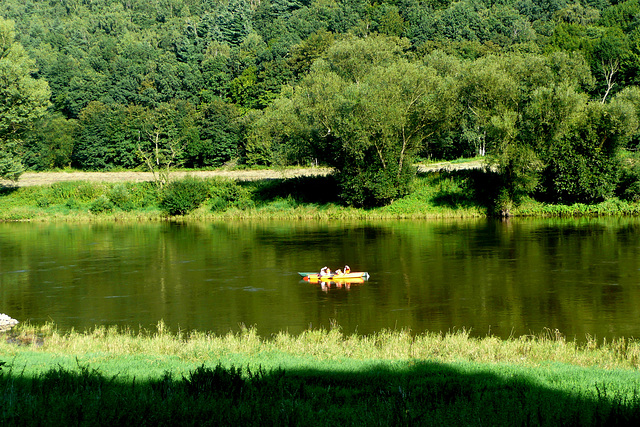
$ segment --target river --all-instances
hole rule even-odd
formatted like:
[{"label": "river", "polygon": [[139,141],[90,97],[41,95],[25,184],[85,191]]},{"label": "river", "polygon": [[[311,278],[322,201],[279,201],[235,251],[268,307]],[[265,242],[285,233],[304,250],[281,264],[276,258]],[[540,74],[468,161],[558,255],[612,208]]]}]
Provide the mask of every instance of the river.
[{"label": "river", "polygon": [[[384,329],[409,329],[414,333],[470,329],[473,335],[507,337],[558,330],[570,339],[640,337],[640,219],[584,218],[580,219],[407,221],[369,222],[249,222],[90,224],[44,223],[0,223],[0,311],[22,322],[41,324],[52,321],[61,329],[88,329],[98,325],[153,329],[161,319],[171,330],[197,330],[222,334],[254,325],[263,337],[283,330],[296,334],[308,328],[340,326],[345,333],[369,334]],[[297,271],[315,271],[326,265],[335,269],[348,263],[354,271],[369,271],[370,279],[363,284],[325,287],[301,281]]]}]

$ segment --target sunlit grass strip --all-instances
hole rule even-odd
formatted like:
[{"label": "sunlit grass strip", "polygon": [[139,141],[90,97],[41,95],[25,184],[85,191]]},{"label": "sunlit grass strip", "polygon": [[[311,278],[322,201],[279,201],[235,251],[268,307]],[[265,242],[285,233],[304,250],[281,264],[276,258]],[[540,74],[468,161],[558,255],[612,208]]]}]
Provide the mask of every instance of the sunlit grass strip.
[{"label": "sunlit grass strip", "polygon": [[123,330],[101,327],[85,332],[72,331],[60,332],[51,324],[39,327],[20,324],[14,332],[13,342],[28,344],[19,346],[2,341],[0,347],[6,358],[27,350],[29,351],[65,355],[76,355],[100,353],[108,357],[145,354],[161,355],[202,362],[230,354],[243,354],[250,358],[255,355],[276,354],[294,358],[301,355],[317,360],[357,359],[362,360],[427,360],[441,362],[464,361],[486,363],[510,363],[531,366],[555,362],[585,367],[597,367],[605,369],[636,369],[640,367],[640,341],[624,338],[607,341],[588,336],[584,342],[569,341],[557,331],[550,330],[535,336],[529,335],[502,340],[491,336],[480,338],[474,337],[466,330],[442,333],[426,333],[414,335],[407,331],[386,330],[370,335],[344,335],[339,328],[310,330],[295,336],[283,332],[262,338],[254,328],[244,328],[238,332],[220,336],[201,332],[172,334],[161,321],[155,332]]},{"label": "sunlit grass strip", "polygon": [[344,335],[337,326],[329,330],[310,330],[296,336],[282,332],[263,339],[251,328],[220,336],[196,332],[188,334],[170,333],[162,322],[154,332],[136,332],[101,326],[85,332],[60,332],[51,324],[40,327],[22,325],[6,340],[0,341],[0,425],[41,425],[44,419],[52,425],[83,424],[89,425],[172,424],[188,425],[219,424],[254,425],[407,425],[411,424],[444,425],[501,425],[558,424],[562,425],[621,424],[637,425],[640,414],[640,373],[637,369],[638,343],[625,339],[600,343],[590,338],[583,344],[566,341],[558,332],[548,331],[539,335],[500,340],[494,337],[474,338],[466,331],[413,335],[406,331],[383,331],[368,336]]},{"label": "sunlit grass strip", "polygon": [[511,212],[513,216],[528,217],[586,217],[609,216],[636,216],[640,215],[640,203],[613,198],[599,203],[590,205],[579,203],[568,205],[563,205],[549,204],[535,201],[531,199],[526,199],[517,207]]},{"label": "sunlit grass strip", "polygon": [[206,206],[186,215],[166,216],[159,209],[143,211],[123,212],[116,212],[96,214],[84,211],[61,210],[56,212],[50,210],[45,212],[35,208],[25,207],[14,208],[0,213],[0,221],[59,222],[85,223],[90,222],[148,222],[171,221],[182,222],[228,220],[313,220],[322,221],[345,220],[401,220],[473,218],[485,217],[480,211],[468,212],[451,210],[435,211],[419,211],[407,213],[403,213],[384,210],[365,210],[334,206],[301,206],[283,211],[272,211],[260,209],[250,209],[246,210],[230,209],[223,212],[211,212]]}]

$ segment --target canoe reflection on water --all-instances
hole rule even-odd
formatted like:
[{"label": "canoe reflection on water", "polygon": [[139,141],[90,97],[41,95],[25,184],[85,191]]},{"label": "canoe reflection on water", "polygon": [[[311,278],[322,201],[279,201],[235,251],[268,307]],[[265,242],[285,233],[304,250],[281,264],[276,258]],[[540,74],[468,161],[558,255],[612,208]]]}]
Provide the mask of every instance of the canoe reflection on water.
[{"label": "canoe reflection on water", "polygon": [[310,280],[307,282],[311,283],[320,284],[320,286],[323,291],[327,291],[330,289],[349,289],[353,285],[358,285],[362,284],[366,281],[361,278],[351,278],[353,279],[333,280]]}]

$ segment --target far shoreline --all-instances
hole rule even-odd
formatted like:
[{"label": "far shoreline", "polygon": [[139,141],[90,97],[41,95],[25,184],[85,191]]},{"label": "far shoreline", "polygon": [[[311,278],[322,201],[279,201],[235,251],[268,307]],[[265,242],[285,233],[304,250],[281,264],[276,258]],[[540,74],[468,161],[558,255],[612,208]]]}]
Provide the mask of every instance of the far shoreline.
[{"label": "far shoreline", "polygon": [[172,214],[162,210],[161,193],[153,180],[151,172],[122,171],[110,172],[26,172],[14,186],[0,185],[0,222],[114,222],[250,220],[424,220],[486,218],[558,218],[610,216],[625,217],[640,217],[640,202],[622,200],[615,197],[593,204],[576,203],[571,205],[550,204],[526,198],[506,212],[493,212],[488,194],[492,190],[473,181],[481,173],[482,162],[474,158],[470,161],[457,163],[450,162],[421,165],[411,193],[385,206],[372,208],[356,208],[342,205],[336,195],[335,181],[330,175],[332,170],[324,167],[236,170],[222,169],[202,171],[171,171],[171,181],[194,179],[202,182],[208,189],[203,201],[183,213]]}]

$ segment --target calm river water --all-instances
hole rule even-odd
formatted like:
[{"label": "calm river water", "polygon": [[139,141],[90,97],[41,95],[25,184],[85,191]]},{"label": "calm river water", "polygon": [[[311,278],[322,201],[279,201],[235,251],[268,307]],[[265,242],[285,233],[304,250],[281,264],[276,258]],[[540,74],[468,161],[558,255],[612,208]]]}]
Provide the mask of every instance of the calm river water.
[{"label": "calm river water", "polygon": [[[81,330],[98,325],[115,325],[153,329],[161,319],[173,330],[201,330],[220,334],[239,330],[240,325],[253,326],[264,336],[283,330],[296,334],[308,328],[329,327],[334,321],[347,333],[370,333],[384,329],[410,328],[414,333],[471,328],[473,334],[483,336],[489,333],[502,337],[558,329],[569,338],[640,337],[640,219],[510,220],[505,222],[480,220],[331,223],[313,222],[257,222],[181,224],[62,224],[0,223],[0,311],[20,320],[38,324],[54,321],[60,329],[75,328]],[[365,284],[328,289],[301,281],[297,271],[315,271],[326,265],[336,269],[348,263],[354,271],[368,271],[372,277]]]}]

